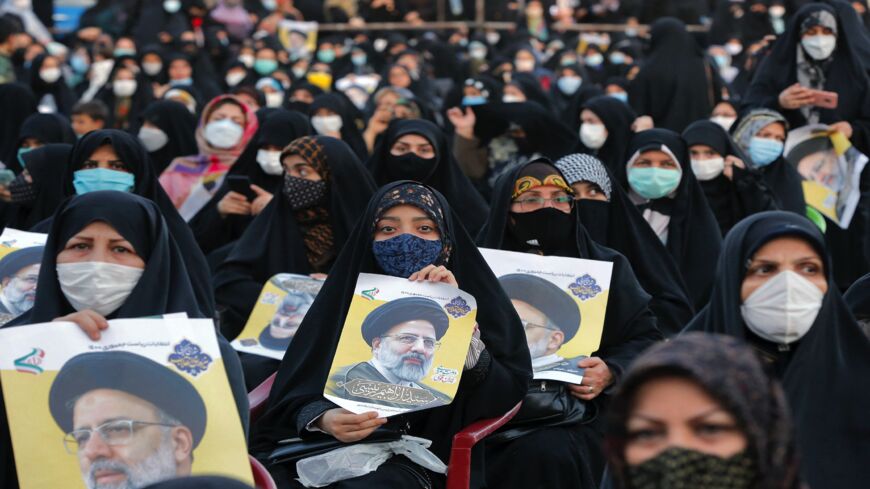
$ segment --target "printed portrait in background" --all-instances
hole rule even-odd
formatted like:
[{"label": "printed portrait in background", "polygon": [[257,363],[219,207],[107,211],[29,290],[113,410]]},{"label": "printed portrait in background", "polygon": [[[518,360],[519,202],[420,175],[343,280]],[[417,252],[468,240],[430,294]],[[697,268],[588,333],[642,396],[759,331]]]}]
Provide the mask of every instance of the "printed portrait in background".
[{"label": "printed portrait in background", "polygon": [[0,324],[5,323],[32,308],[35,300],[39,273],[43,250],[42,245],[15,250],[8,254],[0,260],[0,302]]},{"label": "printed portrait in background", "polygon": [[290,290],[282,300],[270,322],[263,330],[259,337],[259,342],[263,347],[284,352],[289,345],[309,309],[314,301],[314,295],[304,291]]},{"label": "printed portrait in background", "polygon": [[53,419],[66,435],[62,441],[67,452],[77,458],[83,480],[87,489],[137,489],[160,481],[190,474],[195,450],[204,435],[207,418],[205,403],[193,385],[179,374],[143,356],[123,351],[78,354],[65,363],[52,383],[49,395],[49,406]]}]

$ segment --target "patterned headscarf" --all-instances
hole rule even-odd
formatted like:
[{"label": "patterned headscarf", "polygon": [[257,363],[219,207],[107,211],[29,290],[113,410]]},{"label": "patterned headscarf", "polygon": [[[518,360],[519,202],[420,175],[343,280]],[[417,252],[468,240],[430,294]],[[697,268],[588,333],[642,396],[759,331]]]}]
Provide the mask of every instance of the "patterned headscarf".
[{"label": "patterned headscarf", "polygon": [[[321,270],[331,261],[335,253],[335,240],[328,209],[321,204],[292,211],[300,228],[306,248],[306,257],[315,270]],[[281,160],[290,155],[297,155],[303,158],[320,176],[323,183],[327,184],[327,192],[331,175],[327,164],[325,150],[315,137],[307,136],[292,141],[281,153]],[[326,194],[320,202],[327,202]],[[287,177],[285,173],[285,186],[288,186]],[[308,191],[314,191],[309,186]],[[294,192],[300,191],[294,188]]]},{"label": "patterned headscarf", "polygon": [[579,153],[565,156],[558,160],[555,165],[565,176],[569,184],[573,185],[575,183],[583,181],[596,184],[604,193],[608,201],[610,200],[612,187],[610,178],[603,163],[593,155]]},{"label": "patterned headscarf", "polygon": [[763,128],[773,123],[778,122],[782,123],[785,127],[786,133],[790,129],[787,120],[778,112],[768,109],[756,109],[751,111],[744,117],[739,122],[733,133],[733,138],[735,142],[744,152],[748,152],[749,145],[752,138]]},{"label": "patterned headscarf", "polygon": [[435,263],[439,265],[445,265],[449,259],[452,246],[449,240],[446,225],[446,221],[443,210],[437,199],[430,189],[422,184],[409,182],[396,187],[391,191],[383,196],[375,214],[375,219],[372,225],[372,233],[374,233],[377,223],[388,210],[399,205],[412,205],[422,210],[431,219],[435,222],[441,237],[442,248],[440,256]]},{"label": "patterned headscarf", "polygon": [[768,374],[754,352],[737,338],[703,333],[687,333],[679,336],[669,342],[653,346],[637,359],[625,375],[619,390],[611,404],[606,448],[611,466],[617,479],[625,480],[627,469],[624,453],[627,440],[626,425],[638,391],[647,381],[666,376],[678,376],[693,381],[735,418],[738,426],[745,434],[748,442],[747,453],[752,455],[754,468],[760,480],[752,487],[767,489],[782,489],[794,487],[797,476],[797,466],[790,412],[782,386]]},{"label": "patterned headscarf", "polygon": [[535,188],[543,186],[555,186],[562,189],[572,197],[575,193],[572,187],[566,183],[564,178],[556,168],[547,159],[541,159],[525,166],[518,176],[514,186],[514,190],[512,194],[512,199],[515,199],[524,193]]},{"label": "patterned headscarf", "polygon": [[[221,95],[211,100],[203,110],[200,121],[195,133],[195,137],[199,150],[200,156],[207,156],[212,163],[218,162],[222,165],[231,166],[240,155],[254,136],[259,126],[256,113],[252,110],[240,99],[233,95]],[[230,148],[222,149],[211,146],[207,141],[204,134],[206,126],[211,115],[217,107],[229,100],[242,109],[245,117],[245,124],[242,135],[237,144]]]}]

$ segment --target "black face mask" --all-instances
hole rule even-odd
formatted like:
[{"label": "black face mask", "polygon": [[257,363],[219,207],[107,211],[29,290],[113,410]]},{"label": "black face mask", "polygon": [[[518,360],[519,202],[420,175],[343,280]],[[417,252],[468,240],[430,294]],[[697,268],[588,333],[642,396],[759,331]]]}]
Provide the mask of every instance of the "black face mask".
[{"label": "black face mask", "polygon": [[36,190],[32,182],[28,182],[23,173],[17,176],[7,187],[11,195],[11,202],[28,207],[36,200]]},{"label": "black face mask", "polygon": [[509,228],[511,233],[522,243],[541,248],[546,253],[552,252],[563,249],[570,245],[575,228],[573,215],[551,207],[546,207],[535,211],[524,213],[509,213]]},{"label": "black face mask", "polygon": [[284,177],[284,184],[282,192],[293,210],[299,210],[317,206],[322,203],[326,195],[327,186],[324,180],[314,181],[285,174]]},{"label": "black face mask", "polygon": [[386,174],[393,180],[412,180],[420,182],[424,182],[434,173],[436,162],[436,158],[423,158],[412,152],[399,156],[390,154],[387,161]]},{"label": "black face mask", "polygon": [[592,239],[601,244],[607,245],[609,226],[609,217],[610,203],[606,202],[589,199],[581,199],[574,202],[577,209],[580,222],[587,231]]}]

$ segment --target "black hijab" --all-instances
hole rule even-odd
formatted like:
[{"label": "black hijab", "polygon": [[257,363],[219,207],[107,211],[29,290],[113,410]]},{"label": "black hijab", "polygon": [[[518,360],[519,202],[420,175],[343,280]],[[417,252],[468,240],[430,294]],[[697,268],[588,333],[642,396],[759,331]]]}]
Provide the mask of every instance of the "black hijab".
[{"label": "black hijab", "polygon": [[[603,123],[607,132],[607,138],[602,147],[597,150],[588,149],[580,143],[582,152],[594,153],[607,167],[610,172],[614,174],[618,173],[618,168],[624,165],[627,156],[626,149],[633,134],[631,127],[638,116],[632,108],[627,104],[610,96],[602,95],[588,100],[581,109],[586,109],[594,113]],[[578,130],[580,118],[578,113]]]},{"label": "black hijab", "polygon": [[[43,144],[57,143],[72,144],[76,142],[76,137],[69,122],[62,116],[55,114],[46,114],[36,113],[28,117],[22,124],[18,134],[18,148],[26,138],[34,138]],[[7,168],[19,173],[23,170],[16,155],[13,159],[7,162]]]},{"label": "black hijab", "polygon": [[[311,273],[315,271],[307,256],[302,227],[283,192],[279,190],[268,206],[254,219],[236,243],[226,260],[217,270],[214,281],[217,299],[227,309],[224,315],[225,331],[228,337],[234,337],[240,332],[248,317],[264,284],[274,275],[280,273]],[[324,136],[310,138],[328,172],[326,204],[334,245],[333,254],[338,255],[349,237],[375,187],[369,174],[347,145],[341,140]]]},{"label": "black hijab", "polygon": [[37,101],[31,89],[26,85],[15,83],[0,84],[0,107],[4,107],[0,114],[0,161],[8,167],[14,168],[18,166],[17,153],[20,143],[18,136],[19,131],[23,123],[29,116],[37,111]]},{"label": "black hijab", "polygon": [[121,60],[117,60],[110,75],[109,80],[95,97],[105,103],[108,109],[109,116],[105,127],[125,130],[134,134],[138,131],[141,124],[140,118],[143,112],[151,105],[155,98],[151,84],[143,73],[135,74],[136,90],[130,98],[130,104],[124,119],[120,120],[117,106],[121,99],[115,95],[113,88],[117,71],[121,68],[125,68]]},{"label": "black hijab", "polygon": [[734,417],[747,440],[747,449],[753,460],[753,467],[758,476],[752,489],[795,489],[799,487],[798,466],[791,414],[781,385],[769,375],[752,350],[739,340],[725,336],[699,333],[689,333],[650,348],[632,364],[610,406],[606,447],[614,477],[619,488],[628,487],[625,447],[628,442],[627,424],[640,387],[651,381],[666,377],[677,377],[689,380],[702,389]]},{"label": "black hijab", "polygon": [[[743,218],[756,212],[775,210],[779,208],[775,197],[760,172],[751,168],[751,164],[744,169],[733,167],[733,180],[721,174],[710,180],[698,181],[716,218],[723,236]],[[743,152],[733,141],[727,132],[720,125],[708,120],[702,120],[692,123],[681,135],[689,148],[696,145],[707,145],[722,157],[735,156],[746,163],[748,159]]]},{"label": "black hijab", "polygon": [[631,105],[642,115],[649,115],[654,119],[656,126],[680,132],[693,121],[708,117],[716,103],[721,97],[721,93],[716,93],[722,83],[705,58],[703,51],[681,21],[669,17],[658,19],[652,24],[650,32],[651,39],[649,55],[645,59],[641,69],[631,84],[629,94]]},{"label": "black hijab", "polygon": [[[515,124],[523,129],[526,134],[524,146],[526,150],[524,154],[538,152],[551,159],[556,159],[570,152],[576,144],[577,136],[553,114],[541,106],[533,102],[521,102],[519,103],[490,103],[471,107],[476,117],[476,123],[474,129],[475,135],[481,142],[484,147],[493,139],[506,133],[511,124]],[[524,148],[519,148],[522,153]]]},{"label": "black hijab", "polygon": [[342,118],[341,139],[350,146],[356,156],[361,160],[367,159],[368,155],[367,147],[361,133],[361,128],[356,125],[356,121],[353,117],[347,99],[337,94],[332,93],[328,94],[317,95],[308,109],[309,117],[313,117],[319,109],[323,108],[333,111]]},{"label": "black hijab", "polygon": [[23,155],[27,171],[32,179],[35,196],[33,201],[29,203],[13,204],[10,210],[10,217],[6,226],[17,229],[30,229],[38,223],[52,216],[64,198],[63,190],[63,176],[66,172],[65,168],[73,147],[71,144],[56,143],[44,145]]},{"label": "black hijab", "polygon": [[[368,168],[378,185],[383,185],[392,181],[409,179],[417,181],[433,187],[444,195],[452,206],[462,210],[461,219],[464,226],[470,233],[476,234],[484,224],[489,211],[487,204],[468,179],[461,171],[455,159],[444,134],[435,124],[425,120],[396,120],[392,121],[377,144],[368,163]],[[435,156],[432,160],[415,159],[426,166],[416,165],[411,168],[400,168],[403,157],[394,157],[390,152],[392,147],[398,139],[407,134],[417,134],[428,140],[435,150]]]},{"label": "black hijab", "polygon": [[181,103],[170,100],[153,101],[140,115],[142,122],[146,121],[156,126],[168,136],[168,141],[166,145],[154,152],[148,153],[154,165],[155,174],[159,174],[177,157],[195,154],[199,152],[195,138],[195,132],[197,124],[197,118]]},{"label": "black hijab", "polygon": [[851,311],[858,320],[866,321],[870,320],[870,274],[866,274],[852,284],[843,296]]},{"label": "black hijab", "polygon": [[390,205],[403,186],[413,185],[427,193],[426,199],[434,202],[443,217],[444,226],[439,230],[443,240],[449,241],[450,256],[446,264],[463,290],[475,297],[478,305],[477,318],[482,340],[487,346],[474,370],[486,372],[478,377],[468,370],[463,376],[453,402],[449,405],[401,416],[409,425],[411,434],[433,440],[432,451],[443,460],[448,460],[453,435],[472,422],[501,415],[509,410],[525,395],[531,375],[531,363],[521,323],[497,280],[443,196],[433,189],[409,182],[394,182],[382,188],[372,197],[299,329],[282,362],[270,396],[267,410],[261,419],[251,445],[254,453],[272,450],[280,440],[299,435],[306,436],[297,422],[302,409],[312,404],[325,401],[322,395],[359,273],[382,273],[376,264],[372,249],[375,224],[381,210]]},{"label": "black hijab", "polygon": [[641,286],[651,295],[650,308],[658,320],[658,326],[664,335],[670,337],[680,332],[695,314],[680,273],[674,260],[619,185],[612,185],[612,178],[603,163],[591,155],[575,154],[561,158],[555,165],[564,175],[569,186],[580,181],[592,182],[602,187],[608,197],[608,202],[585,199],[575,201],[574,205],[581,224],[595,242],[621,253],[629,262]]},{"label": "black hijab", "polygon": [[527,101],[534,102],[543,107],[549,111],[553,110],[551,99],[541,86],[537,78],[530,73],[521,73],[514,73],[511,80],[508,84],[516,86],[526,97]]},{"label": "black hijab", "polygon": [[53,96],[57,113],[62,114],[69,117],[76,101],[76,97],[74,93],[67,83],[63,74],[56,82],[50,83],[45,82],[40,76],[40,69],[49,55],[45,54],[40,54],[32,60],[30,68],[30,87],[33,91],[38,103],[47,95]]},{"label": "black hijab", "polygon": [[137,138],[119,130],[107,129],[90,132],[81,138],[73,148],[63,181],[65,195],[70,196],[76,193],[73,184],[74,172],[78,170],[86,159],[99,147],[107,144],[112,146],[120,158],[134,175],[135,181],[132,193],[150,200],[157,204],[169,228],[172,237],[182,251],[199,309],[208,317],[214,317],[214,298],[211,286],[211,279],[208,266],[204,256],[198,247],[190,229],[177,212],[156,178],[153,166],[144,147]]},{"label": "black hijab", "polygon": [[808,123],[801,109],[786,110],[779,106],[779,96],[782,91],[798,81],[798,51],[801,47],[802,26],[807,19],[824,12],[833,16],[837,22],[837,45],[830,58],[818,62],[806,55],[808,64],[820,70],[823,81],[823,90],[837,92],[839,96],[837,109],[817,109],[820,123],[827,124],[847,120],[853,127],[852,143],[863,153],[870,153],[870,93],[867,89],[870,84],[867,74],[869,66],[865,64],[861,52],[866,43],[866,34],[857,24],[843,22],[836,8],[822,3],[812,3],[805,6],[793,15],[784,34],[777,39],[770,52],[761,63],[742,101],[744,109],[763,107],[780,111],[792,127],[801,127]]},{"label": "black hijab", "polygon": [[790,236],[801,238],[817,250],[823,261],[828,287],[814,324],[802,339],[791,345],[790,357],[784,367],[782,379],[795,421],[798,448],[802,463],[802,473],[809,487],[862,487],[870,476],[870,469],[863,454],[870,453],[870,423],[866,415],[870,407],[870,391],[862,387],[870,376],[870,342],[859,328],[834,284],[831,262],[822,234],[814,224],[804,217],[788,212],[773,211],[756,214],[742,221],[727,235],[718,264],[711,303],[687,326],[686,331],[701,331],[732,336],[743,339],[763,350],[776,350],[776,346],[747,331],[741,312],[741,288],[746,272],[747,263],[761,246],[779,237]]},{"label": "black hijab", "polygon": [[[662,337],[656,326],[656,321],[648,307],[651,298],[638,282],[627,259],[619,253],[594,241],[579,220],[576,211],[572,211],[571,220],[574,230],[570,232],[562,250],[554,255],[611,262],[613,266],[610,287],[611,293],[608,300],[603,333],[599,349],[594,355],[604,359],[617,378],[639,352]],[[479,247],[525,252],[530,250],[520,245],[509,230],[510,209],[515,183],[528,166],[549,162],[539,159],[503,175],[496,184],[490,209],[490,218],[476,240]],[[559,173],[558,168],[552,167],[552,172]]]},{"label": "black hijab", "polygon": [[[650,129],[634,135],[630,142],[627,153],[630,157],[636,153],[651,149],[665,148],[673,154],[681,168],[682,176],[672,198],[664,197],[638,205],[643,209],[648,209],[670,217],[666,247],[676,262],[682,275],[694,307],[697,311],[706,303],[711,289],[713,280],[708,271],[709,264],[714,262],[719,255],[721,244],[721,234],[716,219],[707,202],[703,192],[692,171],[687,147],[680,135],[665,129]],[[622,164],[614,175],[625,190],[630,190],[627,174],[627,164]]]},{"label": "black hijab", "polygon": [[[261,117],[263,108],[258,113],[259,126],[254,136],[229,171],[228,175],[247,176],[252,183],[274,194],[279,192],[283,179],[282,175],[270,175],[265,173],[257,161],[257,153],[262,147],[269,145],[283,148],[297,138],[309,135],[311,130],[307,117],[300,113],[283,109],[270,109],[268,114]],[[218,190],[205,206],[188,222],[202,250],[208,253],[239,238],[254,218],[248,216],[236,215],[220,216],[216,205],[230,192],[229,181],[225,178]]]}]

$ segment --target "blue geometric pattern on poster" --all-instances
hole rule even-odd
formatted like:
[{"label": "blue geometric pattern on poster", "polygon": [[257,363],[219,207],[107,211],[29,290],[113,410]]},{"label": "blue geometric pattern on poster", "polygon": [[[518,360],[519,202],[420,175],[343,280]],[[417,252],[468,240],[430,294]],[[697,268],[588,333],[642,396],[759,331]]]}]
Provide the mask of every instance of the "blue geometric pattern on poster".
[{"label": "blue geometric pattern on poster", "polygon": [[184,339],[174,347],[174,353],[169,355],[168,361],[174,365],[180,370],[194,377],[207,370],[213,360],[211,356],[203,352],[199,346],[186,339]]},{"label": "blue geometric pattern on poster", "polygon": [[602,290],[593,277],[585,273],[583,276],[579,277],[568,287],[572,294],[585,301],[594,297],[599,294]]},{"label": "blue geometric pattern on poster", "polygon": [[457,297],[451,300],[451,302],[445,305],[445,309],[449,314],[455,318],[459,318],[464,316],[468,314],[471,310],[467,303],[461,296],[457,296]]}]

